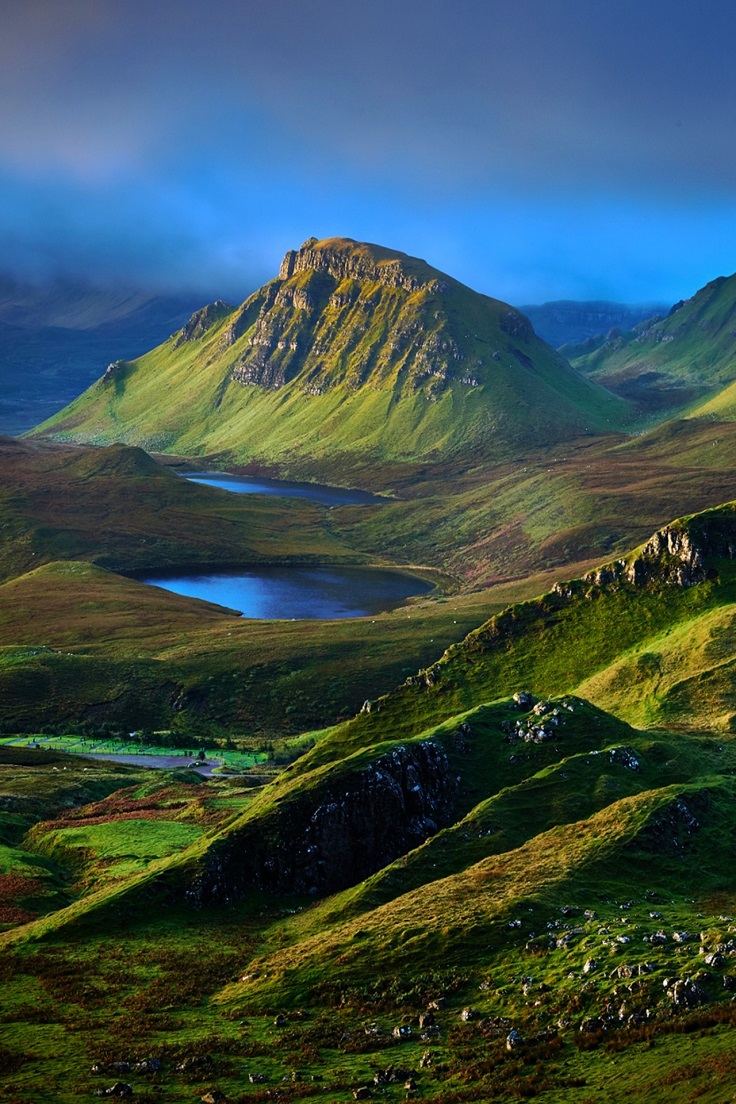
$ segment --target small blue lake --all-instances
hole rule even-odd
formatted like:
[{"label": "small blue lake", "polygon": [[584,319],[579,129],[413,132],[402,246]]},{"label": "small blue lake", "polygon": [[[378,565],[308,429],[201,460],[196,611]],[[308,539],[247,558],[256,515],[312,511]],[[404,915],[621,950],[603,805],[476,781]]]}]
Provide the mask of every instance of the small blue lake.
[{"label": "small blue lake", "polygon": [[181,475],[190,481],[240,494],[264,494],[285,497],[303,498],[333,506],[339,505],[380,504],[389,501],[384,497],[358,490],[351,490],[312,483],[303,483],[264,478],[231,475],[227,473],[209,472],[182,473]]},{"label": "small blue lake", "polygon": [[307,567],[291,566],[265,566],[246,570],[150,573],[136,577],[142,582],[240,611],[243,617],[258,619],[338,619],[370,616],[399,606],[410,596],[425,594],[433,589],[433,584],[414,576],[395,571],[352,566]]}]

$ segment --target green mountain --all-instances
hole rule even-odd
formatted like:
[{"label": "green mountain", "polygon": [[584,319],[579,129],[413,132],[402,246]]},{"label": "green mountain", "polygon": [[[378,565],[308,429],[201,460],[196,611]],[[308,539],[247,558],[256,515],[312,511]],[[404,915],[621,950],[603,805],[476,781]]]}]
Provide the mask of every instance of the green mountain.
[{"label": "green mountain", "polygon": [[529,321],[513,307],[473,291],[421,261],[390,250],[345,239],[311,240],[285,256],[278,276],[234,310],[219,302],[199,310],[178,334],[145,357],[113,366],[89,391],[41,427],[41,432],[58,438],[99,443],[121,440],[154,450],[216,456],[224,463],[269,463],[291,471],[310,472],[315,462],[337,473],[378,464],[497,460],[584,434],[617,428],[628,418],[626,404],[572,370],[567,362],[536,336]]},{"label": "green mountain", "polygon": [[686,301],[676,304],[666,317],[643,322],[628,332],[613,329],[605,339],[576,347],[569,346],[563,350],[579,370],[618,394],[634,401],[645,411],[684,409],[709,399],[736,380],[736,275],[714,279]]}]

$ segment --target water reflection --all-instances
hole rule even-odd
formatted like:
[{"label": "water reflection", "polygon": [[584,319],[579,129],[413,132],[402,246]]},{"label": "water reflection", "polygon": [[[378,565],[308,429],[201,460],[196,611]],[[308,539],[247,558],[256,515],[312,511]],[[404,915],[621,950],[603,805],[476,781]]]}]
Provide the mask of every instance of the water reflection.
[{"label": "water reflection", "polygon": [[387,499],[364,491],[333,487],[319,484],[292,482],[272,479],[231,475],[227,473],[206,472],[187,473],[182,476],[190,481],[242,494],[257,493],[283,497],[304,498],[328,505],[365,504],[376,504],[385,503]]},{"label": "water reflection", "polygon": [[255,569],[209,572],[145,574],[140,581],[237,610],[245,617],[259,619],[337,619],[368,616],[397,607],[409,596],[428,593],[433,585],[417,577],[394,571],[357,567],[300,567],[268,566]]}]

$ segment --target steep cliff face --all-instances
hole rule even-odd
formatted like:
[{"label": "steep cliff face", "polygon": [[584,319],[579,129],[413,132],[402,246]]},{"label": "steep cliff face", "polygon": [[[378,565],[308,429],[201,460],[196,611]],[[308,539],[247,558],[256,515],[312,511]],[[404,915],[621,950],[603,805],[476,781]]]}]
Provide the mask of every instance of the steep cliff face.
[{"label": "steep cliff face", "polygon": [[446,282],[436,280],[427,266],[423,262],[407,257],[400,258],[378,247],[361,247],[356,243],[350,243],[354,248],[347,250],[340,247],[342,243],[319,243],[317,238],[309,238],[300,249],[287,252],[280,268],[279,279],[286,280],[301,272],[324,273],[338,281],[350,278],[378,283],[387,288],[402,288],[406,291],[413,292],[430,283],[438,285],[444,284],[444,291],[448,286]]},{"label": "steep cliff face", "polygon": [[285,893],[330,893],[357,883],[422,842],[451,821],[458,785],[452,773],[442,745],[432,740],[396,747],[358,772],[342,775],[338,781],[326,781],[258,821],[257,827],[246,825],[210,850],[204,869],[187,894],[192,901],[230,900],[250,887]]},{"label": "steep cliff face", "polygon": [[715,559],[736,559],[736,508],[732,503],[723,507],[697,515],[693,518],[677,520],[657,531],[631,559],[618,561],[600,568],[585,577],[586,581],[605,586],[624,581],[636,586],[659,584],[689,587],[717,577],[717,570],[712,563]]},{"label": "steep cliff face", "polygon": [[183,328],[176,339],[174,346],[176,349],[183,344],[200,339],[221,319],[234,311],[235,307],[229,305],[222,300],[217,301],[195,311]]},{"label": "steep cliff face", "polygon": [[[231,373],[237,383],[275,390],[296,379],[303,394],[318,395],[345,384],[353,391],[363,386],[390,387],[401,393],[422,389],[428,398],[435,398],[453,382],[469,387],[480,386],[484,359],[472,348],[453,314],[452,292],[474,294],[417,259],[343,239],[309,240],[298,250],[287,253],[281,265],[278,279],[267,285],[247,301],[224,335],[223,344],[229,346],[248,330],[246,345]],[[520,313],[494,300],[486,300],[489,317],[483,320],[495,330],[495,340],[488,356],[525,356],[532,363],[527,350],[509,347],[508,337],[529,344],[538,343],[530,323]]]}]

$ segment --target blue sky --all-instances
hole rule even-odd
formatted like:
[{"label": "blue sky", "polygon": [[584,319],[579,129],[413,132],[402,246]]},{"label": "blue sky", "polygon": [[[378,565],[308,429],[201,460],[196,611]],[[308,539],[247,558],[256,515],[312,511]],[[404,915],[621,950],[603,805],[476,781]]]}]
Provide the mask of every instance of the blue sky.
[{"label": "blue sky", "polygon": [[520,305],[559,297],[667,303],[688,295],[710,279],[736,270],[736,68],[731,64],[736,15],[722,0],[608,0],[453,0],[309,0],[63,0],[0,0],[4,32],[0,44],[0,266],[25,277],[57,273],[237,299],[276,273],[281,255],[308,237],[340,235],[377,242],[417,255],[480,290]]}]

